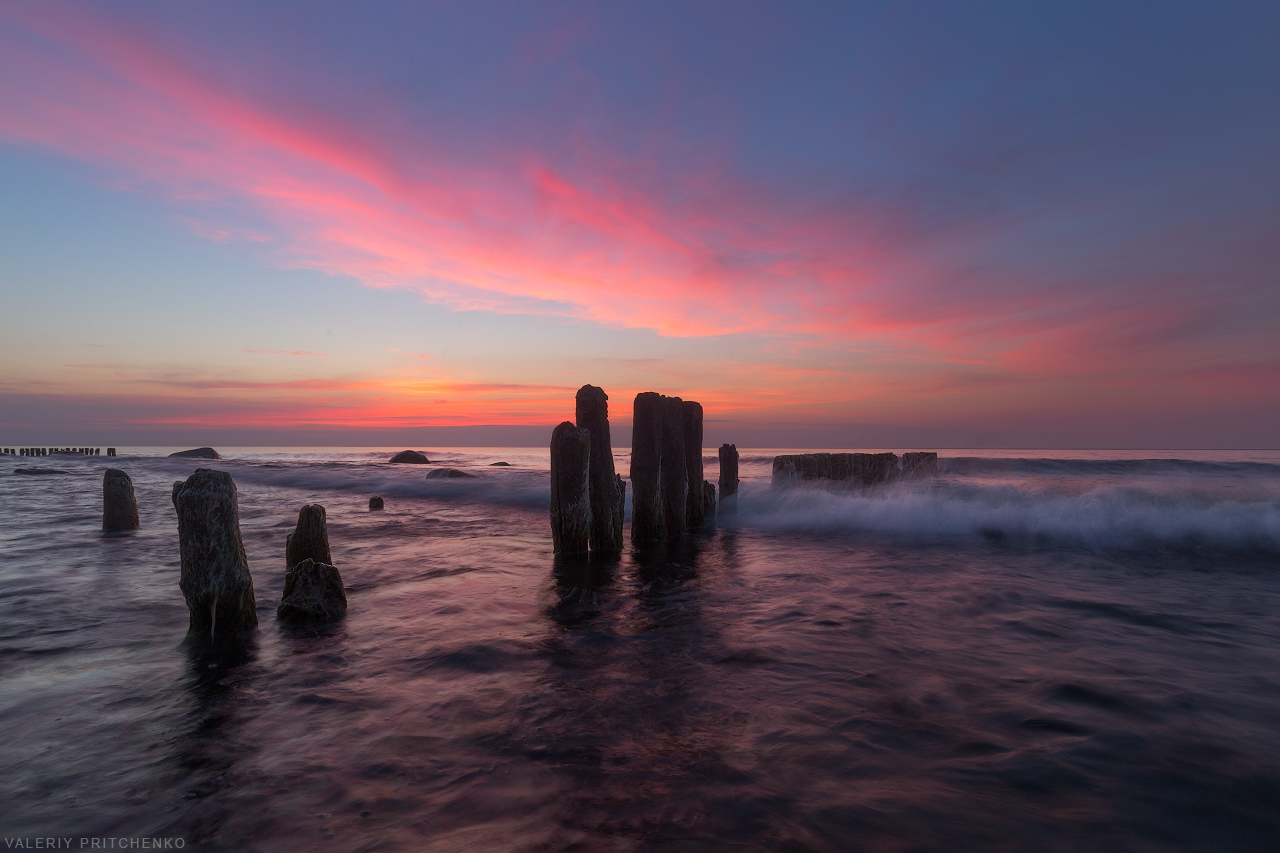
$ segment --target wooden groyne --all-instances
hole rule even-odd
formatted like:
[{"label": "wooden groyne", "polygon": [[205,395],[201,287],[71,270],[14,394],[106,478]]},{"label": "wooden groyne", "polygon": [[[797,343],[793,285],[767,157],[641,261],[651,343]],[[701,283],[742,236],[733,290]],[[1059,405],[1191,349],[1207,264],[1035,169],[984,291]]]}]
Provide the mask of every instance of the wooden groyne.
[{"label": "wooden groyne", "polygon": [[871,486],[909,478],[932,476],[937,473],[937,452],[908,452],[900,458],[896,453],[881,453],[817,453],[776,456],[773,461],[772,482],[773,486],[790,486],[808,482],[841,484],[853,488]]},{"label": "wooden groyne", "polygon": [[[97,456],[102,455],[102,448],[88,447],[24,447],[20,448],[0,448],[0,455],[7,455],[37,457],[54,456]],[[106,448],[106,456],[116,456],[116,448]]]}]

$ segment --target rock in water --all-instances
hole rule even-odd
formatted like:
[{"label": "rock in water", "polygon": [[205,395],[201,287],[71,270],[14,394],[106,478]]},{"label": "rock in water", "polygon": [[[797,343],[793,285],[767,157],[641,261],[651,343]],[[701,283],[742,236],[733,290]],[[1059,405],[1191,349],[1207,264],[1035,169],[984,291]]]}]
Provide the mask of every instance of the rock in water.
[{"label": "rock in water", "polygon": [[286,542],[286,571],[306,559],[312,559],[315,563],[333,565],[327,535],[326,513],[323,505],[304,505],[300,511],[295,531],[288,535]]},{"label": "rock in water", "polygon": [[370,497],[369,504],[369,510],[380,510],[384,508],[384,499],[379,496]]},{"label": "rock in water", "polygon": [[633,444],[630,469],[630,477],[633,493],[632,541],[659,541],[667,536],[662,498],[662,454],[664,397],[654,392],[643,392],[636,396],[633,408]]},{"label": "rock in water", "polygon": [[938,457],[937,452],[907,452],[902,455],[902,477],[925,477],[937,475]]},{"label": "rock in water", "polygon": [[736,504],[736,498],[739,482],[739,456],[735,444],[724,444],[719,449],[719,492],[721,508],[727,511]]},{"label": "rock in water", "polygon": [[169,458],[190,458],[219,460],[222,458],[216,450],[210,447],[200,448],[177,452],[169,454]]},{"label": "rock in water", "polygon": [[420,452],[411,450],[404,450],[394,455],[388,462],[395,463],[420,464],[429,464],[430,461],[426,455]]},{"label": "rock in water", "polygon": [[288,622],[299,622],[337,619],[344,615],[347,608],[347,602],[340,573],[334,566],[307,558],[298,563],[286,573],[282,599],[277,609],[277,619]]},{"label": "rock in water", "polygon": [[586,554],[589,549],[592,514],[590,487],[591,436],[589,430],[577,428],[572,422],[565,421],[554,429],[550,446],[551,474],[551,492],[550,513],[554,551],[558,554]]},{"label": "rock in water", "polygon": [[477,476],[454,468],[442,468],[433,470],[426,475],[426,480],[443,479],[470,478]]},{"label": "rock in water", "polygon": [[687,492],[686,498],[687,528],[694,531],[702,526],[707,517],[707,507],[704,490],[703,431],[703,408],[698,402],[685,400],[682,404],[682,421]]},{"label": "rock in water", "polygon": [[236,487],[229,473],[199,468],[184,482],[175,482],[171,496],[177,514],[181,560],[180,585],[190,612],[189,634],[210,640],[233,638],[251,631],[257,627],[253,584],[240,534]]},{"label": "rock in water", "polygon": [[608,417],[607,394],[599,387],[585,384],[576,394],[576,426],[589,431],[591,441],[589,483],[592,519],[590,538],[590,550],[608,553],[620,553],[623,546],[624,493],[617,488],[620,481],[615,472]]},{"label": "rock in water", "polygon": [[662,496],[667,538],[677,537],[688,530],[688,494],[689,490],[687,464],[685,449],[684,410],[683,400],[678,397],[665,397],[663,408],[663,437],[661,470]]},{"label": "rock in water", "polygon": [[135,495],[131,479],[126,472],[115,469],[109,469],[104,473],[103,488],[103,531],[114,532],[138,529],[140,525]]},{"label": "rock in water", "polygon": [[510,467],[510,463],[503,461],[497,461],[499,462],[490,463],[489,466],[492,467]]}]

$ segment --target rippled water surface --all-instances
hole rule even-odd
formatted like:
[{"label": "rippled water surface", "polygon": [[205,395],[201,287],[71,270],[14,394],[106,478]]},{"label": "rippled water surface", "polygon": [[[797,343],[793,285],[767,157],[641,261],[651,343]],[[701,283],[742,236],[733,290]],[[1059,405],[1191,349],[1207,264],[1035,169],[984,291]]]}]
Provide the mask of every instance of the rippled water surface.
[{"label": "rippled water surface", "polygon": [[[937,479],[861,493],[769,489],[770,450],[744,450],[741,502],[713,533],[591,564],[556,562],[550,547],[545,449],[426,449],[432,459],[476,473],[476,479],[425,481],[426,466],[386,465],[387,450],[224,449],[224,461],[170,460],[149,448],[115,458],[0,458],[0,836],[179,836],[200,850],[815,850],[1274,850],[1280,833],[1280,453],[1227,454],[944,453]],[[233,474],[262,627],[244,659],[211,661],[187,650],[171,486],[199,466]],[[304,503],[326,506],[332,552],[348,589],[349,616],[324,630],[285,629],[273,619],[284,581],[284,541]],[[132,474],[143,526],[135,535],[101,534],[101,472],[110,465]],[[370,495],[386,497],[384,512],[367,511]]]}]

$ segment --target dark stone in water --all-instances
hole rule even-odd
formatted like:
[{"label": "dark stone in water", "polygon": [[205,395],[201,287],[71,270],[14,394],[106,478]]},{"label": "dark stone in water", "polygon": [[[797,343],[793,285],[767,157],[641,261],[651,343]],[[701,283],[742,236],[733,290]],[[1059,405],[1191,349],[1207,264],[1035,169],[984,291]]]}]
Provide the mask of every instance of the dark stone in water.
[{"label": "dark stone in water", "polygon": [[653,541],[666,538],[665,513],[663,509],[661,480],[664,396],[654,392],[643,392],[636,396],[633,408],[633,444],[630,469],[630,477],[633,493],[632,541]]},{"label": "dark stone in water", "polygon": [[339,618],[347,612],[347,602],[341,576],[337,567],[308,558],[298,563],[286,573],[282,599],[277,609],[277,616],[281,621],[290,622],[323,621]]},{"label": "dark stone in water", "polygon": [[104,473],[103,488],[103,531],[114,532],[138,529],[140,524],[134,489],[131,479],[126,472],[116,469],[109,469]]},{"label": "dark stone in water", "polygon": [[177,515],[181,561],[180,587],[188,605],[190,617],[189,634],[212,640],[243,635],[257,627],[253,584],[240,534],[236,487],[229,473],[198,468],[186,481],[173,484],[172,499]]},{"label": "dark stone in water", "polygon": [[222,459],[219,453],[214,449],[210,447],[203,447],[169,454],[169,458],[192,458],[218,460]]},{"label": "dark stone in water", "polygon": [[719,449],[719,491],[721,508],[725,511],[732,511],[736,505],[736,496],[739,484],[739,455],[735,444],[724,444]]},{"label": "dark stone in water", "polygon": [[550,445],[551,485],[550,516],[554,551],[558,554],[585,554],[589,550],[592,527],[592,504],[590,488],[590,462],[592,454],[592,437],[589,430],[576,427],[572,422],[566,421],[557,426],[553,432]]},{"label": "dark stone in water", "polygon": [[394,455],[388,462],[393,463],[422,464],[429,464],[430,461],[426,455],[420,452],[411,450],[404,450]]},{"label": "dark stone in water", "polygon": [[369,510],[380,510],[384,508],[384,499],[380,496],[374,496],[369,499]]},{"label": "dark stone in water", "polygon": [[503,461],[498,462],[490,463],[490,467],[510,467],[510,463]]},{"label": "dark stone in water", "polygon": [[912,477],[928,477],[937,475],[938,457],[937,452],[907,452],[902,455],[902,474],[903,478]]},{"label": "dark stone in water", "polygon": [[429,472],[426,476],[426,480],[443,479],[470,478],[474,478],[476,475],[452,468],[441,468]]},{"label": "dark stone in water", "polygon": [[589,483],[591,511],[590,549],[604,553],[620,553],[623,547],[624,493],[619,487],[620,480],[615,471],[608,417],[608,396],[601,388],[587,384],[576,393],[576,426],[590,432],[590,450]]},{"label": "dark stone in water", "polygon": [[286,545],[286,571],[306,559],[312,559],[317,563],[333,565],[327,535],[326,511],[321,504],[303,506],[300,511],[295,531],[287,536]]}]

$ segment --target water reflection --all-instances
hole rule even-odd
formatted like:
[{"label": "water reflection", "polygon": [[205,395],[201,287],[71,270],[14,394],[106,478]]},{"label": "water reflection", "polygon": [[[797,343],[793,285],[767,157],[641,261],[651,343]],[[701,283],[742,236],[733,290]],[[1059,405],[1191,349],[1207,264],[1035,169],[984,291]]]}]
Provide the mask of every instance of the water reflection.
[{"label": "water reflection", "polygon": [[555,555],[553,563],[553,575],[556,599],[548,614],[556,623],[566,627],[591,619],[598,615],[612,590],[616,571],[622,559],[616,555],[594,553],[589,555]]},{"label": "water reflection", "polygon": [[252,635],[212,644],[205,639],[189,637],[183,644],[188,660],[185,689],[193,701],[183,721],[183,732],[174,740],[174,761],[184,777],[182,799],[186,803],[180,821],[180,833],[188,843],[198,843],[214,838],[235,815],[226,793],[234,789],[234,769],[255,750],[236,735],[243,722],[243,708],[258,678],[258,636]]}]

